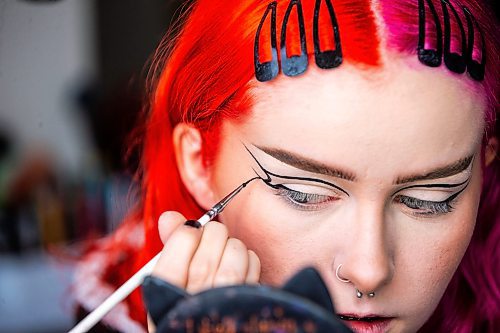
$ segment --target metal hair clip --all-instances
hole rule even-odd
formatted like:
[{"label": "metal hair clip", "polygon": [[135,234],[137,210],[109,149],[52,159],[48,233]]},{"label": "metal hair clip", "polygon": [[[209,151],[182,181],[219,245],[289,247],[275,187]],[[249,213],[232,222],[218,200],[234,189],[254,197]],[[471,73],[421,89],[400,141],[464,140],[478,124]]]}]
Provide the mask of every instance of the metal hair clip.
[{"label": "metal hair clip", "polygon": [[[282,25],[280,43],[281,68],[284,74],[288,76],[296,76],[304,72],[308,66],[308,58],[303,14],[300,0],[292,0],[287,8]],[[286,38],[287,26],[291,12],[294,6],[296,7],[299,28],[300,38],[301,52],[300,56],[288,56],[286,48]]]},{"label": "metal hair clip", "polygon": [[319,30],[319,21],[320,9],[322,0],[316,0],[314,10],[313,33],[315,56],[315,60],[318,67],[324,69],[328,69],[338,67],[342,62],[342,51],[340,37],[339,28],[334,9],[330,0],[325,0],[325,3],[328,9],[333,31],[333,35],[335,46],[334,50],[321,51],[320,47]]},{"label": "metal hair clip", "polygon": [[[466,37],[463,25],[458,14],[452,4],[447,0],[441,0],[442,8],[443,12],[444,26],[444,62],[447,68],[453,72],[461,74],[465,72],[466,68]],[[458,26],[460,30],[461,40],[462,47],[461,54],[451,52],[451,31],[450,16],[448,10],[448,6],[450,7]]]},{"label": "metal hair clip", "polygon": [[[255,75],[258,81],[264,82],[271,80],[278,75],[279,71],[279,67],[277,49],[276,24],[276,10],[277,2],[275,1],[269,4],[262,18],[258,27],[255,39],[254,48],[254,57]],[[261,63],[259,58],[260,42],[260,36],[263,24],[264,24],[269,13],[270,10],[271,12],[270,26],[271,30],[271,45],[270,45],[272,57],[271,61],[263,63]]]},{"label": "metal hair clip", "polygon": [[[440,22],[437,13],[431,0],[423,0],[419,0],[419,34],[417,52],[418,50],[418,59],[424,64],[431,67],[437,67],[441,65],[442,53],[442,31]],[[436,32],[436,36],[437,40],[435,50],[425,48],[426,26],[426,12],[425,5],[424,1],[426,2],[432,15]]]},{"label": "metal hair clip", "polygon": [[[475,80],[480,81],[484,79],[486,58],[485,53],[486,51],[484,37],[481,30],[478,25],[476,21],[468,9],[464,5],[463,10],[467,21],[468,31],[468,45],[466,54],[467,70],[470,76]],[[479,34],[481,38],[481,61],[479,62],[473,59],[473,55],[474,45],[475,37],[474,39],[475,31],[474,26],[476,27]]]}]

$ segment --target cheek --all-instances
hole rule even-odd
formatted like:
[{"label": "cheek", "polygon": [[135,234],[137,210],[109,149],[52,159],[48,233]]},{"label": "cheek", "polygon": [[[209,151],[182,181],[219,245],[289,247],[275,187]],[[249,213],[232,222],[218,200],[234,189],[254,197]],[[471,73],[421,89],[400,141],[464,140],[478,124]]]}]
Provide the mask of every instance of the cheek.
[{"label": "cheek", "polygon": [[[452,277],[458,266],[469,241],[469,232],[468,225],[465,229],[459,230],[448,234],[448,241],[429,239],[423,240],[407,243],[414,248],[412,249],[407,248],[405,259],[398,264],[400,275],[393,280],[393,295],[397,295],[402,309],[406,308],[403,314],[408,325],[416,329],[422,326],[428,319],[434,311],[442,297]],[[472,221],[468,221],[467,225],[473,224]]]},{"label": "cheek", "polygon": [[470,188],[456,205],[456,209],[453,214],[448,220],[440,222],[434,228],[430,225],[421,225],[422,230],[406,232],[404,237],[400,236],[404,241],[400,243],[399,255],[396,263],[400,273],[394,280],[394,287],[398,290],[403,302],[412,306],[407,313],[412,317],[411,321],[418,327],[430,317],[440,300],[459,264],[468,246],[475,226],[480,190],[480,181],[478,176],[471,180]]},{"label": "cheek", "polygon": [[313,260],[317,257],[317,252],[321,249],[315,249],[313,243],[325,250],[326,242],[318,239],[314,232],[304,232],[302,221],[287,221],[284,217],[283,208],[272,201],[273,195],[261,190],[244,194],[233,204],[227,207],[223,214],[224,222],[228,228],[230,237],[234,237],[243,241],[248,248],[256,252],[261,261],[261,282],[273,285],[281,285],[300,269],[314,264]]}]

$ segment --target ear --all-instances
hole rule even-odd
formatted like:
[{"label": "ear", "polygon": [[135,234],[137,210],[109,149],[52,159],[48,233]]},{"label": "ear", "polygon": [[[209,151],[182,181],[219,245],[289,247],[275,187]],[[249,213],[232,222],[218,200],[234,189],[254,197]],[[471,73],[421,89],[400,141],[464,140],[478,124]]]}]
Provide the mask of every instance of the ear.
[{"label": "ear", "polygon": [[214,194],[210,185],[210,174],[203,162],[202,150],[203,142],[200,131],[192,125],[184,123],[180,123],[173,129],[173,142],[176,158],[177,166],[182,180],[187,189],[199,205],[203,208],[208,210],[214,204]]},{"label": "ear", "polygon": [[494,137],[491,137],[488,141],[486,148],[485,155],[485,166],[489,166],[494,160],[496,158],[498,158],[499,154],[499,142],[498,138]]}]

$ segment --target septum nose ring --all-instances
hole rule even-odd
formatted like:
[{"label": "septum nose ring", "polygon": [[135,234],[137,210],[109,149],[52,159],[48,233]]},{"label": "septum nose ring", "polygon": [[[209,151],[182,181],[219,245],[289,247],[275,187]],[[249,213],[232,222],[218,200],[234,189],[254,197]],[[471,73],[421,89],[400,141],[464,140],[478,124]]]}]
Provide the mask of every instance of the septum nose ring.
[{"label": "septum nose ring", "polygon": [[[344,283],[349,283],[352,282],[348,279],[342,278],[339,274],[340,268],[343,266],[340,263],[336,270],[336,278],[340,281]],[[362,298],[363,294],[361,291],[356,288],[355,287],[357,299],[358,298]],[[372,292],[367,293],[368,297],[372,298],[375,296],[375,292],[372,291]]]}]

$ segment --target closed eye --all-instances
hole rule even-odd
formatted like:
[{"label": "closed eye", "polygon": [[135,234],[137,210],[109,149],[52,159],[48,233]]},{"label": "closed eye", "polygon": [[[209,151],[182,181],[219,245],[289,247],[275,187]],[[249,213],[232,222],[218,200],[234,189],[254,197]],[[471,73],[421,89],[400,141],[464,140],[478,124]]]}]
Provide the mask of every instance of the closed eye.
[{"label": "closed eye", "polygon": [[398,195],[393,199],[396,203],[404,205],[408,210],[408,214],[418,217],[433,217],[446,214],[452,212],[454,207],[454,204],[457,198],[467,187],[466,185],[464,188],[442,201],[435,201],[423,200],[416,198],[408,196],[402,195]]},{"label": "closed eye", "polygon": [[299,210],[306,211],[311,211],[318,210],[323,208],[330,203],[339,199],[339,197],[328,195],[312,193],[307,193],[290,189],[283,185],[274,185],[272,186],[275,190],[275,194],[281,197],[289,204],[294,208]]}]

